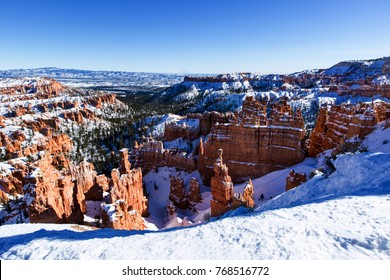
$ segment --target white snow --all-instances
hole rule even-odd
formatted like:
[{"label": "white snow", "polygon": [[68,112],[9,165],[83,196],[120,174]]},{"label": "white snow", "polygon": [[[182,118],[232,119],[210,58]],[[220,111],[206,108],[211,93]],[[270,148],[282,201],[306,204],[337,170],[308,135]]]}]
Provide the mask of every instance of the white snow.
[{"label": "white snow", "polygon": [[378,123],[376,127],[375,131],[368,135],[364,141],[363,142],[363,146],[368,148],[369,151],[375,152],[379,152],[390,153],[390,127],[389,127],[385,129],[384,127],[384,123]]},{"label": "white snow", "polygon": [[[146,189],[149,196],[149,210],[151,214],[150,221],[154,223],[159,228],[165,228],[175,226],[181,226],[181,220],[186,218],[188,220],[192,223],[198,223],[203,222],[210,212],[210,189],[202,184],[202,180],[198,171],[189,174],[183,171],[179,171],[172,167],[162,167],[157,169],[157,172],[153,170],[144,175],[144,181],[146,185]],[[166,205],[169,200],[170,184],[170,175],[179,175],[183,180],[185,186],[189,187],[189,182],[192,177],[197,178],[201,189],[202,199],[203,197],[202,203],[195,205],[196,211],[190,210],[184,210],[177,209],[177,216],[180,220],[176,224],[169,220],[166,210]]]}]

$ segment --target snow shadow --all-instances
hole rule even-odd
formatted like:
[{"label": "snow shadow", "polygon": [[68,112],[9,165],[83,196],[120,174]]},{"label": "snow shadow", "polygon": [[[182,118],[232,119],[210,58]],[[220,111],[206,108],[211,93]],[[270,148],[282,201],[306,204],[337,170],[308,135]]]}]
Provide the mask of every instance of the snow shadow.
[{"label": "snow shadow", "polygon": [[64,230],[51,230],[41,229],[30,233],[15,235],[14,236],[0,237],[0,255],[6,252],[10,249],[15,246],[21,245],[25,245],[35,240],[42,239],[52,241],[52,240],[67,241],[85,241],[93,239],[107,239],[117,237],[127,237],[135,235],[157,234],[157,238],[161,232],[167,232],[180,230],[185,229],[189,227],[196,227],[202,225],[200,224],[193,225],[184,227],[175,227],[158,231],[142,230],[143,231],[133,230],[125,230],[103,229],[92,230],[80,232],[75,231],[66,229]]}]

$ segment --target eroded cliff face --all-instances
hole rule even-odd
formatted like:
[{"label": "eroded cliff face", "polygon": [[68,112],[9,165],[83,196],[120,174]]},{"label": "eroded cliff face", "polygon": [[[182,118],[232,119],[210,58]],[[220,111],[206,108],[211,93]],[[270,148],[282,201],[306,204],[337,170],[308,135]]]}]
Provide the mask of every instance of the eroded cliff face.
[{"label": "eroded cliff face", "polygon": [[304,141],[305,134],[303,118],[299,111],[293,114],[291,108],[286,102],[282,102],[274,106],[271,110],[269,119],[267,118],[266,109],[266,104],[260,102],[251,97],[247,97],[243,104],[243,108],[236,118],[230,120],[226,123],[216,123],[212,128],[206,142],[200,144],[198,162],[198,169],[202,176],[203,181],[208,185],[213,174],[212,166],[216,159],[217,151],[222,148],[224,152],[225,163],[229,169],[233,181],[243,181],[253,177],[257,177],[282,168],[296,164],[304,159]]},{"label": "eroded cliff face", "polygon": [[140,144],[136,143],[132,152],[130,156],[133,163],[135,167],[140,167],[145,173],[151,170],[159,167],[166,166],[175,167],[180,170],[183,170],[189,173],[193,172],[197,167],[197,163],[196,158],[194,154],[189,154],[183,151],[176,149],[164,149],[163,142],[154,140],[150,138],[144,142]]},{"label": "eroded cliff face", "polygon": [[126,149],[122,149],[120,155],[120,165],[119,169],[113,169],[111,173],[110,190],[107,205],[106,203],[102,205],[102,223],[103,227],[110,227],[116,229],[135,229],[140,230],[145,228],[144,222],[141,216],[148,216],[148,202],[143,193],[142,173],[140,168],[132,169],[128,159],[128,152]]},{"label": "eroded cliff face", "polygon": [[210,200],[211,214],[213,216],[218,216],[222,215],[228,211],[232,209],[233,198],[234,194],[233,183],[228,173],[228,167],[223,162],[222,154],[223,152],[220,148],[217,155],[218,157],[215,162],[213,167],[214,175],[211,179],[211,189],[212,199]]},{"label": "eroded cliff face", "polygon": [[67,175],[59,171],[53,163],[53,157],[48,153],[44,153],[41,158],[31,167],[32,171],[26,180],[25,191],[25,200],[27,208],[27,212],[31,223],[83,223],[84,218],[83,215],[86,211],[85,197],[81,187],[75,185],[70,175]]},{"label": "eroded cliff face", "polygon": [[317,120],[316,125],[310,137],[309,149],[308,152],[309,156],[314,156],[326,150],[335,148],[344,142],[345,140],[355,136],[362,139],[374,130],[375,126],[378,122],[386,120],[390,118],[390,105],[383,102],[370,104],[366,103],[361,103],[354,105],[349,105],[345,104],[341,105],[334,105],[329,108],[325,107],[321,108]]}]

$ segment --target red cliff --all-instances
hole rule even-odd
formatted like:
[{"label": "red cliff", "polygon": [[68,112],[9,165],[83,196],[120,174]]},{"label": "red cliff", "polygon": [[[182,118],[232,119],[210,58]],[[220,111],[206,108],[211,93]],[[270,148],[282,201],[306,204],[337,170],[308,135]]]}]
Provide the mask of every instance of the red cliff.
[{"label": "red cliff", "polygon": [[356,136],[362,139],[374,130],[376,123],[388,119],[390,116],[390,105],[386,103],[382,102],[373,104],[362,103],[355,105],[348,105],[344,104],[331,106],[330,108],[321,108],[317,120],[316,125],[310,137],[309,156],[314,156],[326,150],[335,148],[349,138]]},{"label": "red cliff", "polygon": [[219,216],[223,214],[232,209],[233,195],[234,195],[233,184],[231,178],[228,174],[228,170],[227,166],[223,163],[222,154],[222,150],[218,150],[218,157],[214,165],[214,175],[211,179],[211,191],[212,197],[210,203],[212,216]]},{"label": "red cliff", "polygon": [[242,181],[248,178],[261,176],[270,172],[296,164],[304,159],[304,145],[303,141],[305,134],[303,118],[299,111],[293,114],[290,107],[286,102],[282,102],[272,108],[269,119],[266,115],[266,105],[256,100],[252,97],[247,97],[243,105],[242,111],[238,115],[236,119],[232,119],[227,123],[217,123],[213,126],[207,140],[199,147],[198,169],[202,176],[203,181],[208,185],[213,173],[212,167],[219,149],[223,149],[225,161],[233,181]]}]

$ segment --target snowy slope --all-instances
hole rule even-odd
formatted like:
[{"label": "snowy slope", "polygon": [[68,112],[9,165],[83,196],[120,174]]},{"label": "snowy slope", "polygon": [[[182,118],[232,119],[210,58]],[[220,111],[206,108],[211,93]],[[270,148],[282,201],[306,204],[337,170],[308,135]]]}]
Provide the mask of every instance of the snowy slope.
[{"label": "snowy slope", "polygon": [[36,224],[8,225],[0,227],[0,259],[7,259],[390,259],[390,214],[388,210],[390,206],[390,154],[380,153],[366,153],[354,155],[349,154],[341,156],[335,162],[337,170],[327,178],[318,176],[295,189],[281,195],[265,204],[259,209],[264,211],[239,215],[240,210],[230,217],[205,224],[181,229],[175,228],[157,232],[117,231],[108,229],[92,231],[76,232],[70,230],[71,225],[48,225]]},{"label": "snowy slope", "polygon": [[390,259],[389,209],[390,205],[390,195],[380,197],[366,196],[343,198],[287,209],[283,209],[252,215],[228,218],[202,225],[178,230],[167,230],[163,232],[139,232],[106,230],[90,231],[75,233],[61,226],[36,225],[28,224],[4,226],[0,228],[1,259]]}]

